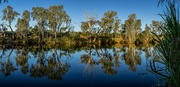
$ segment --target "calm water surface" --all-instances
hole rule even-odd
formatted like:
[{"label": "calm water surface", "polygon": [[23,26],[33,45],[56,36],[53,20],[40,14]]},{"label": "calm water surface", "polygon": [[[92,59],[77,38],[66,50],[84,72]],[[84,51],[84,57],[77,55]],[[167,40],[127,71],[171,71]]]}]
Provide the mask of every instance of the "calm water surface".
[{"label": "calm water surface", "polygon": [[1,78],[0,85],[3,86],[49,86],[53,87],[58,86],[58,87],[67,86],[74,86],[78,87],[83,86],[100,86],[109,87],[116,86],[121,87],[128,86],[132,87],[138,86],[138,87],[142,86],[149,87],[153,86],[157,84],[160,78],[159,76],[151,73],[147,70],[150,70],[149,63],[152,59],[156,57],[156,50],[152,47],[129,47],[131,48],[125,47],[98,47],[94,46],[84,47],[64,47],[52,48],[34,47],[28,46],[30,47],[8,47],[10,48],[1,47],[0,52],[0,80]]}]

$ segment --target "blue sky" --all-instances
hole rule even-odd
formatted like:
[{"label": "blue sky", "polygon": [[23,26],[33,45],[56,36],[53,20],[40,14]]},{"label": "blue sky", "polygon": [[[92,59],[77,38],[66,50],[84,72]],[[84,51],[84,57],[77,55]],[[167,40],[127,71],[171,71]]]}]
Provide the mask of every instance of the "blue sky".
[{"label": "blue sky", "polygon": [[[66,11],[71,18],[72,19],[72,23],[75,27],[75,31],[80,31],[80,27],[79,26],[81,22],[81,21],[85,21],[84,14],[84,10],[92,13],[93,14],[97,14],[97,18],[99,19],[104,16],[102,15],[106,12],[112,10],[118,12],[118,16],[121,21],[121,23],[125,23],[123,22],[128,19],[128,15],[135,13],[137,17],[137,19],[141,19],[142,23],[142,30],[147,22],[147,24],[150,24],[152,20],[162,20],[160,16],[156,14],[161,13],[162,13],[163,10],[162,7],[157,7],[158,1],[159,0],[9,0],[9,3],[1,3],[0,6],[0,11],[1,11],[8,5],[10,5],[16,11],[20,13],[21,13],[25,10],[30,10],[28,11],[32,12],[32,7],[40,6],[41,7],[48,8],[49,6],[56,5],[62,5],[64,6],[64,10],[66,10]],[[13,28],[15,28],[14,26],[16,22],[16,21],[12,23]],[[31,22],[31,25],[34,25],[34,22]],[[0,18],[2,15],[2,11],[0,14]],[[1,24],[2,22],[2,21],[0,22]]]}]

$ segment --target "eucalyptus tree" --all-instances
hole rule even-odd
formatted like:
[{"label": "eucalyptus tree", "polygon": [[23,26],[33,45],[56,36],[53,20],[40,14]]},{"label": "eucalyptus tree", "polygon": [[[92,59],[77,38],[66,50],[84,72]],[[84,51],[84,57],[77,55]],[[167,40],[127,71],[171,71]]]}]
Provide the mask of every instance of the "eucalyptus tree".
[{"label": "eucalyptus tree", "polygon": [[117,34],[120,30],[119,31],[120,25],[120,19],[118,19],[116,18],[113,29],[114,37],[115,39]]},{"label": "eucalyptus tree", "polygon": [[125,24],[122,24],[120,25],[121,27],[118,32],[120,33],[123,40],[126,41],[127,41],[126,34]]},{"label": "eucalyptus tree", "polygon": [[24,27],[26,27],[24,31],[23,29],[24,34],[24,38],[25,36],[27,40],[27,35],[29,30],[29,26],[30,16],[31,16],[29,11],[27,10],[26,9],[23,13],[22,18],[23,16],[23,20],[27,21],[23,24],[27,25]]},{"label": "eucalyptus tree", "polygon": [[30,38],[34,38],[35,39],[36,38],[37,39],[38,34],[39,36],[38,29],[38,25],[34,25],[34,27],[30,27],[30,31],[29,29],[30,34]]},{"label": "eucalyptus tree", "polygon": [[152,20],[152,24],[150,24],[151,29],[151,33],[154,34],[154,36],[151,38],[156,39],[158,38],[155,36],[156,35],[160,38],[158,39],[163,39],[164,35],[164,32],[166,32],[162,29],[160,29],[164,27],[164,23],[162,21],[158,21]]},{"label": "eucalyptus tree", "polygon": [[11,6],[7,6],[4,10],[3,8],[3,12],[2,10],[3,14],[2,20],[4,20],[8,22],[7,26],[8,24],[8,26],[11,30],[13,34],[13,39],[14,37],[14,32],[11,26],[11,24],[15,19],[18,15],[20,15],[18,12],[14,11],[12,7]]},{"label": "eucalyptus tree", "polygon": [[105,35],[105,37],[111,33],[113,30],[115,34],[118,30],[120,22],[119,18],[118,20],[117,12],[113,11],[109,11],[105,13],[104,12],[104,16],[105,17],[101,18],[101,22],[100,27],[103,28],[103,31]]},{"label": "eucalyptus tree", "polygon": [[136,18],[136,14],[131,14],[127,17],[129,18],[125,21],[125,25],[126,37],[128,39],[129,43],[134,43],[135,42],[138,35],[141,31],[141,20]]},{"label": "eucalyptus tree", "polygon": [[6,26],[3,22],[1,25],[0,23],[0,31],[2,32],[2,36],[3,40],[2,38],[3,41],[5,37],[5,33],[7,30]]},{"label": "eucalyptus tree", "polygon": [[152,24],[151,25],[152,31],[150,32],[157,34],[158,35],[163,34],[163,31],[158,28],[163,27],[163,22],[159,21],[152,20]]},{"label": "eucalyptus tree", "polygon": [[63,10],[63,5],[60,5],[56,6],[50,6],[48,10],[48,19],[49,23],[48,23],[50,28],[51,28],[54,33],[56,39],[57,35],[57,32],[63,33],[62,32],[67,30],[67,29],[71,27],[70,25],[71,21],[70,17],[68,15],[64,9]]},{"label": "eucalyptus tree", "polygon": [[20,38],[21,36],[21,40],[24,36],[23,33],[24,35],[24,31],[26,27],[27,22],[23,19],[19,18],[16,25],[17,31],[16,29],[17,37],[18,37]]},{"label": "eucalyptus tree", "polygon": [[144,44],[148,44],[152,39],[151,29],[146,23],[145,29],[142,33],[142,35],[143,37],[142,36]]},{"label": "eucalyptus tree", "polygon": [[31,13],[34,21],[35,19],[37,22],[38,29],[39,35],[39,41],[43,40],[41,39],[44,38],[45,26],[47,25],[47,21],[48,17],[47,14],[48,12],[46,11],[48,10],[42,7],[33,7],[32,10],[34,12]]},{"label": "eucalyptus tree", "polygon": [[[81,28],[82,32],[86,34],[86,35],[90,35],[88,37],[88,42],[91,43],[96,41],[97,35],[99,35],[99,34],[101,30],[100,28],[96,27],[97,26],[99,22],[96,17],[96,16],[91,14],[91,13],[84,12],[84,14],[86,21],[81,22]],[[94,40],[92,42],[92,37],[95,36]]]},{"label": "eucalyptus tree", "polygon": [[29,26],[30,16],[30,12],[27,10],[25,10],[22,15],[22,18],[19,18],[16,25],[17,29],[17,33],[18,33],[22,36],[24,36],[22,37],[27,39],[27,37]]}]

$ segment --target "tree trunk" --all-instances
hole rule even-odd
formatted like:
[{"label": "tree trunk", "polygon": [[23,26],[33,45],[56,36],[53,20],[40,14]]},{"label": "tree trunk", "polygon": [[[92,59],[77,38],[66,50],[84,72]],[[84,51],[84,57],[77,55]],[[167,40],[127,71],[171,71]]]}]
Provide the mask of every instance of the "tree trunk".
[{"label": "tree trunk", "polygon": [[97,36],[98,35],[96,35],[93,40],[93,43],[96,42]]},{"label": "tree trunk", "polygon": [[91,38],[92,40],[92,35],[90,33],[90,44],[92,41]]},{"label": "tree trunk", "polygon": [[57,37],[57,32],[56,31],[54,32],[55,38],[56,40]]},{"label": "tree trunk", "polygon": [[13,35],[12,37],[13,41],[15,39],[15,35],[13,30],[10,24],[9,27],[11,30]]}]

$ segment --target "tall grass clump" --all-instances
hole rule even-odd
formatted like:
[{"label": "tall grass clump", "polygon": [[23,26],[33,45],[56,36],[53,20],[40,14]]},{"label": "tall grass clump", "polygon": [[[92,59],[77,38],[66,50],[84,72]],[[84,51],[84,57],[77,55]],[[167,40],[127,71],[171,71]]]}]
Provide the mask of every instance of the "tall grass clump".
[{"label": "tall grass clump", "polygon": [[164,36],[163,39],[161,39],[157,36],[159,35],[153,34],[157,37],[156,40],[158,42],[157,49],[158,52],[161,60],[164,65],[165,65],[165,69],[162,70],[167,70],[164,72],[166,72],[165,76],[166,86],[171,87],[180,87],[180,23],[179,18],[180,20],[179,9],[179,2],[180,0],[161,0],[159,1],[163,3],[162,4],[166,7],[166,11],[165,9],[162,15],[161,13],[160,15],[164,21],[164,23],[158,28],[162,31],[163,31]]}]

